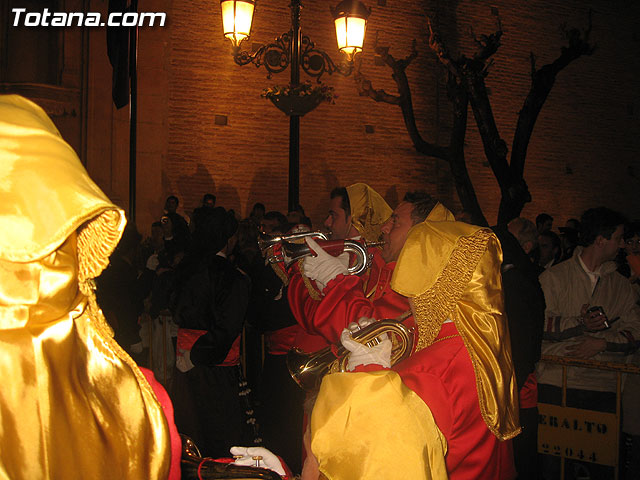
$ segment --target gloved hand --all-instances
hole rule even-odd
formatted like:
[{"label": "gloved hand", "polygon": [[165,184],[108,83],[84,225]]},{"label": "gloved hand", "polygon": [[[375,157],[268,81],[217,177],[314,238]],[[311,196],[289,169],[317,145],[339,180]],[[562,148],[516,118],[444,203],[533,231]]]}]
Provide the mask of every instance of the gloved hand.
[{"label": "gloved hand", "polygon": [[348,371],[354,371],[357,366],[364,365],[376,364],[386,368],[391,368],[391,361],[392,343],[387,333],[377,337],[379,343],[371,347],[362,344],[351,338],[352,333],[356,332],[362,328],[376,321],[362,316],[357,322],[352,322],[342,331],[341,338],[341,343],[350,353],[346,367]]},{"label": "gloved hand", "polygon": [[176,357],[176,368],[180,371],[184,373],[192,369],[195,365],[191,362],[190,357],[190,350],[179,349],[179,353]]},{"label": "gloved hand", "polygon": [[337,257],[332,256],[323,250],[314,239],[306,236],[305,240],[308,245],[318,256],[308,256],[304,258],[303,263],[304,274],[310,279],[315,280],[321,292],[322,292],[328,283],[340,274],[348,275],[349,254],[345,251]]},{"label": "gloved hand", "polygon": [[278,457],[268,449],[261,447],[247,447],[235,446],[230,448],[230,453],[234,456],[242,455],[242,457],[235,460],[234,464],[244,466],[256,466],[256,461],[251,457],[258,456],[262,456],[259,467],[267,468],[274,471],[282,476],[287,475]]}]

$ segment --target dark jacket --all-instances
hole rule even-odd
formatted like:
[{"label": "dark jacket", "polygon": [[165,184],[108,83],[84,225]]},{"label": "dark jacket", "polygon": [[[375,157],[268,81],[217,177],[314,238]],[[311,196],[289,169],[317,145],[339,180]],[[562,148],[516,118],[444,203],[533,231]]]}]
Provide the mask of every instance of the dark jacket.
[{"label": "dark jacket", "polygon": [[506,226],[491,227],[500,240],[503,251],[502,276],[505,305],[505,310],[508,320],[511,340],[512,354],[518,390],[521,389],[529,374],[534,372],[536,362],[540,359],[541,345],[544,325],[545,305],[544,295],[538,280],[538,270],[521,247],[517,239],[507,230]]},{"label": "dark jacket", "polygon": [[174,317],[177,324],[182,328],[208,331],[198,339],[191,350],[190,359],[194,365],[213,366],[222,363],[227,355],[234,341],[242,331],[250,293],[250,280],[233,266],[230,261],[219,255],[209,253],[199,262],[194,262],[188,273],[183,277],[184,281],[179,291]]}]

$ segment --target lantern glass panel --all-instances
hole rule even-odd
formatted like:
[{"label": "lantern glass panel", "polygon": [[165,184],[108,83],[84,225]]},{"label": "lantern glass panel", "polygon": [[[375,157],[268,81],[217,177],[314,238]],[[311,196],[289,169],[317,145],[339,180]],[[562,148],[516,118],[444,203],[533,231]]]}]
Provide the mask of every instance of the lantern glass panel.
[{"label": "lantern glass panel", "polygon": [[337,42],[339,50],[350,55],[352,55],[362,50],[363,43],[366,25],[366,20],[358,17],[350,17],[348,16],[335,19]]},{"label": "lantern glass panel", "polygon": [[249,2],[229,0],[221,2],[222,15],[224,35],[231,40],[233,44],[237,46],[243,40],[249,36],[251,27],[254,8],[254,4]]}]

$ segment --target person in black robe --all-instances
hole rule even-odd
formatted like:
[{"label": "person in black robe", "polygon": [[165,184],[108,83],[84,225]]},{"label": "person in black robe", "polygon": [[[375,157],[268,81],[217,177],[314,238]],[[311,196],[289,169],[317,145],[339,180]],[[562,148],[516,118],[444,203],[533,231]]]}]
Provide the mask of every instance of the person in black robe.
[{"label": "person in black robe", "polygon": [[204,457],[228,457],[230,446],[251,444],[246,425],[244,404],[240,397],[239,347],[250,291],[250,279],[233,266],[226,255],[234,249],[238,224],[232,212],[226,212],[221,206],[213,209],[199,209],[194,214],[195,225],[191,248],[176,273],[177,299],[174,309],[174,319],[179,326],[176,364],[177,370],[172,389],[176,424],[179,431],[193,439]]}]

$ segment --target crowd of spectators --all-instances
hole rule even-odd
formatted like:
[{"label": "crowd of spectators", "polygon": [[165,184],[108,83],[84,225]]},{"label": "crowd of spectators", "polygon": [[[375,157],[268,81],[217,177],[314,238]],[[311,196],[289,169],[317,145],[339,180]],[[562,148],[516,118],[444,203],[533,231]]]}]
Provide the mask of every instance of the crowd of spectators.
[{"label": "crowd of spectators", "polygon": [[[312,225],[301,206],[286,214],[267,210],[263,204],[256,202],[247,218],[239,219],[235,212],[216,205],[216,195],[206,194],[189,216],[179,213],[179,199],[173,194],[166,199],[164,211],[151,227],[151,235],[143,240],[132,223],[128,226],[108,268],[97,281],[99,301],[120,345],[140,364],[152,368],[156,376],[172,394],[176,409],[176,421],[181,431],[196,438],[206,455],[224,455],[231,443],[259,445],[263,442],[281,454],[294,470],[299,469],[304,395],[289,377],[284,361],[282,339],[298,328],[287,302],[287,285],[268,264],[258,246],[260,234],[285,234],[292,231],[311,230]],[[553,218],[542,212],[534,222],[519,217],[503,227],[494,228],[502,244],[504,257],[502,269],[506,308],[511,332],[518,389],[520,393],[520,418],[526,434],[516,438],[515,450],[530,451],[536,447],[537,410],[535,401],[531,403],[531,383],[539,357],[545,313],[545,298],[538,279],[540,274],[572,258],[585,235],[580,220],[571,219],[554,231]],[[640,297],[640,222],[625,223],[623,234],[624,248],[620,248],[615,259],[617,271],[631,282],[636,295]],[[186,348],[178,333],[181,328],[183,332],[199,332]],[[207,324],[189,321],[194,312],[214,318]],[[216,408],[212,408],[211,395],[225,398]],[[520,464],[518,471],[537,471],[537,466]],[[188,402],[198,398],[207,398],[206,406]],[[213,360],[203,361],[202,349]],[[211,429],[218,432],[215,439],[209,438]]]},{"label": "crowd of spectators", "polygon": [[[270,373],[269,366],[273,361],[263,340],[265,333],[295,324],[295,319],[290,315],[282,284],[263,257],[257,242],[260,233],[283,234],[294,228],[311,230],[311,222],[301,206],[286,214],[276,211],[267,211],[262,203],[256,203],[247,218],[239,219],[236,213],[216,204],[215,194],[205,194],[201,204],[188,215],[181,210],[178,196],[170,195],[158,220],[152,223],[150,237],[143,239],[132,222],[128,224],[121,242],[111,258],[109,266],[97,280],[99,302],[119,344],[142,366],[150,368],[171,394],[176,412],[176,422],[182,432],[193,437],[203,454],[224,456],[232,444],[261,445],[260,423],[270,441],[295,469],[299,463],[298,452],[278,442],[283,427],[280,421],[283,415],[292,416],[272,394],[274,388],[294,399],[300,410],[299,418],[290,427],[290,446],[301,440],[303,395],[289,378],[282,383],[283,375]],[[197,338],[185,347],[184,338],[194,332]],[[211,396],[225,397],[216,407]],[[212,319],[207,322],[193,321],[195,317]],[[206,405],[197,405],[198,399],[206,399]]]}]

